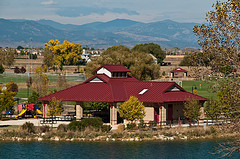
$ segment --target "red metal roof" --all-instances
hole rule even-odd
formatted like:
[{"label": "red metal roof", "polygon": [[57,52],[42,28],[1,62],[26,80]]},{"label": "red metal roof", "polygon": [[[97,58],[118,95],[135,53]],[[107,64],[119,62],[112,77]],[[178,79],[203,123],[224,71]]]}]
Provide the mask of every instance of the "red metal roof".
[{"label": "red metal roof", "polygon": [[113,72],[129,72],[131,71],[124,66],[122,65],[103,65],[101,66],[94,71],[95,72],[96,72],[103,67],[107,69],[108,71]]},{"label": "red metal roof", "polygon": [[[159,103],[170,102],[185,101],[190,98],[193,98],[202,101],[206,101],[207,99],[200,96],[195,95],[186,91],[174,82],[167,82],[145,81],[139,81],[135,78],[131,76],[128,78],[110,78],[104,74],[99,75],[97,74],[87,80],[83,83],[66,89],[49,95],[41,98],[38,100],[45,101],[50,101],[54,96],[57,100],[68,101],[77,101],[100,102],[123,102],[129,99],[130,96],[136,96],[140,101],[144,102]],[[96,78],[96,77],[102,80],[104,82],[91,82],[92,79]],[[172,87],[177,87],[179,91],[170,91]]]},{"label": "red metal roof", "polygon": [[169,72],[188,72],[188,71],[183,69],[179,67],[175,69]]},{"label": "red metal roof", "polygon": [[46,101],[50,101],[54,96],[57,100],[68,101],[82,101],[101,102],[110,102],[114,101],[114,98],[113,98],[110,84],[104,83],[99,83],[95,82],[93,83],[83,83],[66,89],[52,94],[46,96],[39,99],[39,100]]},{"label": "red metal roof", "polygon": [[207,99],[203,97],[193,94],[189,92],[173,91],[172,92],[168,92],[164,93],[163,98],[164,98],[164,102],[173,102],[182,101],[186,101],[190,99],[193,100],[191,99],[202,101],[206,101]]}]

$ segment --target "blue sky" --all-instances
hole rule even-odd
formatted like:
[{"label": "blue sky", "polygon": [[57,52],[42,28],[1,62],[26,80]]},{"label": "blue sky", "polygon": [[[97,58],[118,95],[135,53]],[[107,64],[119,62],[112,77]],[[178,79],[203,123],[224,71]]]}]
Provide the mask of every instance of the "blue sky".
[{"label": "blue sky", "polygon": [[13,19],[29,19],[33,20],[46,19],[53,20],[61,23],[70,24],[82,24],[99,21],[103,21],[104,22],[119,18],[122,19],[129,19],[142,22],[152,22],[164,20],[169,19],[180,22],[196,22],[200,23],[205,22],[205,16],[207,11],[211,10],[212,5],[216,0],[0,0],[0,18]]}]

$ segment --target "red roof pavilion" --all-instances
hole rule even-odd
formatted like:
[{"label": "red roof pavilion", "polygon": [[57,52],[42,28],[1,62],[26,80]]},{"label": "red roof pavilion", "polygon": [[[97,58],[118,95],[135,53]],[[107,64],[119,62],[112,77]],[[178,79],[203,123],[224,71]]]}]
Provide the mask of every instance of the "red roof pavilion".
[{"label": "red roof pavilion", "polygon": [[110,109],[110,124],[115,125],[118,123],[116,107],[118,102],[123,102],[127,100],[132,96],[137,97],[141,102],[145,103],[146,115],[144,119],[143,118],[144,122],[154,121],[158,123],[159,122],[163,122],[170,121],[178,119],[184,115],[183,108],[183,102],[192,99],[199,100],[202,105],[206,98],[193,94],[184,90],[184,89],[174,82],[141,81],[138,80],[129,74],[128,75],[129,70],[123,66],[119,65],[104,65],[95,70],[96,74],[82,83],[74,86],[49,95],[48,95],[38,99],[43,102],[44,112],[45,115],[45,104],[47,104],[47,101],[51,101],[54,96],[57,100],[66,101],[76,101],[76,119],[81,120],[83,116],[83,112],[81,106],[81,102],[107,102],[111,104]]},{"label": "red roof pavilion", "polygon": [[[203,97],[190,93],[186,91],[174,82],[167,82],[145,81],[140,81],[128,74],[127,77],[110,77],[104,74],[96,74],[84,82],[75,86],[71,87],[55,93],[46,96],[38,99],[44,102],[45,101],[50,101],[54,96],[57,100],[68,101],[77,101],[81,102],[85,101],[90,102],[111,102],[109,103],[123,102],[129,99],[130,96],[135,96],[142,102],[161,103],[170,102],[185,101],[190,98],[195,99],[201,101],[206,101],[207,99]],[[107,69],[112,72],[116,71],[123,72],[129,72],[128,69],[121,65],[104,65],[97,69],[96,68],[96,72],[103,67]],[[144,91],[141,93],[139,92]]]}]

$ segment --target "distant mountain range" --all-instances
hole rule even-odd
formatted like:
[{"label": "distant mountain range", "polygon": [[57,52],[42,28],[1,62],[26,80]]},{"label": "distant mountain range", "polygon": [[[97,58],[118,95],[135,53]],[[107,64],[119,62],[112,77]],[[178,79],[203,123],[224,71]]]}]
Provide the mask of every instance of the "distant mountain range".
[{"label": "distant mountain range", "polygon": [[130,48],[137,44],[151,42],[159,44],[163,48],[171,48],[176,47],[180,48],[193,47],[198,48],[197,39],[193,32],[193,28],[196,23],[180,23],[169,20],[159,21],[160,22],[145,23],[124,19],[117,19],[107,22],[95,22],[82,25],[63,24],[50,20],[41,20],[35,21],[31,20],[11,19],[0,19],[0,46],[4,47],[8,46],[9,47],[25,46],[31,47],[35,46],[39,46],[43,47],[45,43],[52,39],[57,39],[61,41],[65,40],[82,44],[83,46],[88,45],[89,47],[100,48],[106,48],[110,47],[114,45],[124,45]]}]

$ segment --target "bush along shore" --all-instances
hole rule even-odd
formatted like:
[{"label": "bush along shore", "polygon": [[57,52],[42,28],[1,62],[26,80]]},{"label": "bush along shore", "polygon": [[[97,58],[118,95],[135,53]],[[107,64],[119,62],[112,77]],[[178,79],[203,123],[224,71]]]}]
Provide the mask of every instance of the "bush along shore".
[{"label": "bush along shore", "polygon": [[26,123],[21,126],[12,128],[11,129],[7,127],[0,129],[0,141],[145,141],[158,140],[162,141],[179,140],[188,140],[205,139],[209,139],[230,138],[239,136],[239,130],[237,130],[234,124],[232,125],[210,126],[203,128],[203,127],[181,128],[183,127],[175,128],[162,128],[156,129],[156,127],[144,128],[138,127],[133,124],[129,124],[125,129],[125,125],[119,125],[117,130],[111,131],[111,127],[108,125],[103,125],[103,124],[100,118],[91,118],[80,121],[74,121],[67,125],[59,125],[56,129],[48,126],[35,127],[32,123]]}]

